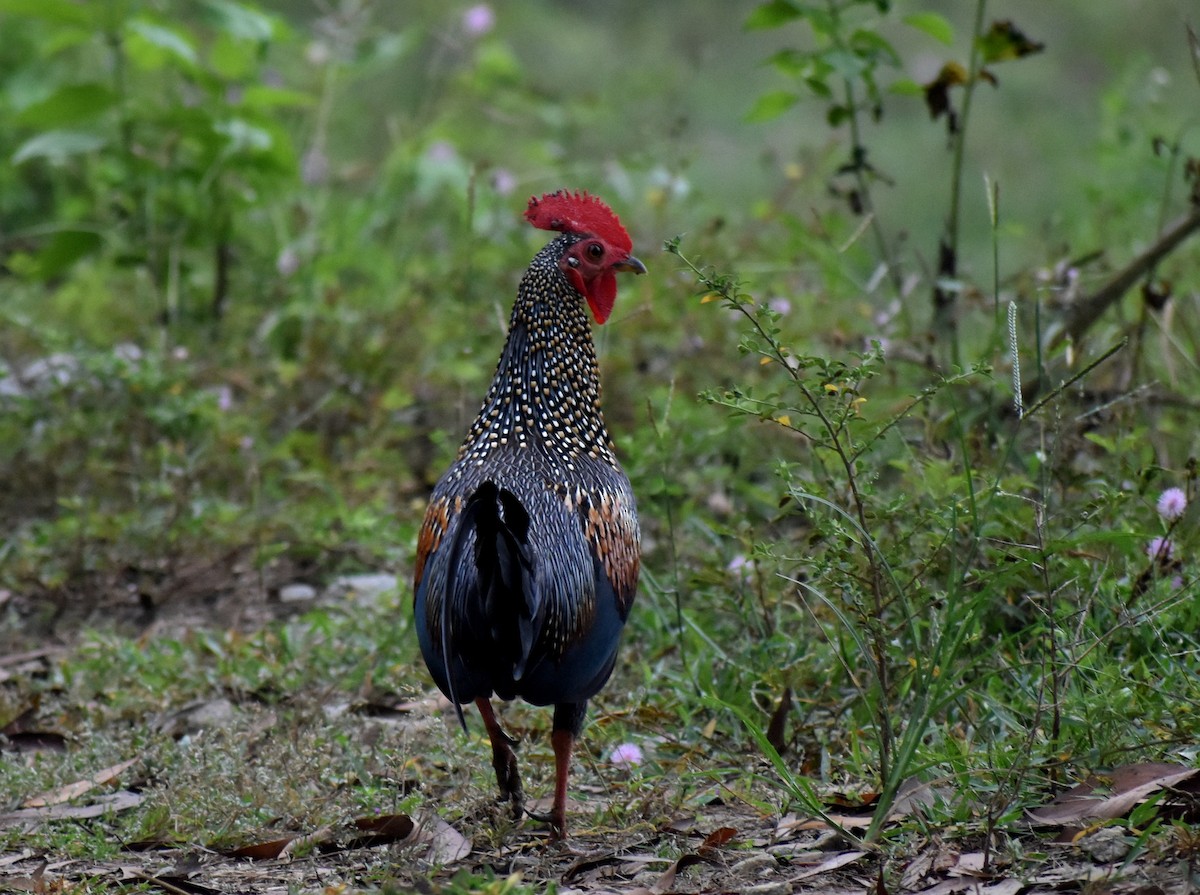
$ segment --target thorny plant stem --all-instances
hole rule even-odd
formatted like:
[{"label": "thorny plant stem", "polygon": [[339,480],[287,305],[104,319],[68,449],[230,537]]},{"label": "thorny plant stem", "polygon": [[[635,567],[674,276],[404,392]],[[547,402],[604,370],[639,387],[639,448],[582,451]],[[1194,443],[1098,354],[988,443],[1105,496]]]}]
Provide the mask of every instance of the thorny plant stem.
[{"label": "thorny plant stem", "polygon": [[[728,280],[714,277],[697,267],[678,251],[678,246],[667,246],[696,277],[704,288],[720,296],[729,306],[743,315],[766,346],[761,353],[779,364],[792,381],[820,423],[828,438],[822,443],[833,452],[842,466],[851,495],[855,519],[864,535],[868,530],[864,501],[860,492],[852,446],[843,442],[842,426],[830,419],[821,403],[802,378],[802,374],[789,363],[785,349],[763,324],[759,316],[750,311],[747,300],[739,294]],[[885,634],[880,626],[886,605],[884,594],[884,578],[876,552],[865,542],[863,547],[868,566],[872,604],[872,616],[864,620],[870,632],[869,642],[876,674],[882,696],[876,710],[876,721],[879,731],[880,759],[880,780],[888,781],[893,747],[893,720],[888,708],[888,696],[891,690],[891,676],[885,648]]]}]

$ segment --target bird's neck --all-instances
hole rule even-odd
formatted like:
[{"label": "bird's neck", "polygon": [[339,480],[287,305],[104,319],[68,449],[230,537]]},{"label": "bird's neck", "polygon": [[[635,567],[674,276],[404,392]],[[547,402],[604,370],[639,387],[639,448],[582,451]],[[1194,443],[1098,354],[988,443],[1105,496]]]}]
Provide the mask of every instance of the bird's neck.
[{"label": "bird's neck", "polygon": [[523,277],[510,321],[508,336],[490,390],[459,454],[480,459],[501,448],[541,448],[570,467],[578,459],[587,457],[616,467],[617,463],[601,410],[598,365],[584,301],[558,269],[554,254],[547,262],[542,251]]}]

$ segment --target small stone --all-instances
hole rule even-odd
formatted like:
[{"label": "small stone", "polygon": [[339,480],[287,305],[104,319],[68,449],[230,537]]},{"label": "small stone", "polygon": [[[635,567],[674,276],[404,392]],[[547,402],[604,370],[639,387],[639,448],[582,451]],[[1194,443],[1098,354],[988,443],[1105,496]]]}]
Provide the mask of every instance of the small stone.
[{"label": "small stone", "polygon": [[1081,850],[1097,863],[1102,864],[1110,864],[1123,860],[1128,854],[1130,847],[1124,832],[1118,827],[1106,827],[1084,837],[1078,844]]},{"label": "small stone", "polygon": [[309,585],[301,583],[293,583],[281,587],[279,593],[279,601],[285,603],[304,602],[312,600],[317,596],[317,592],[315,588]]},{"label": "small stone", "polygon": [[790,895],[792,889],[788,883],[780,881],[781,882],[771,882],[745,888],[741,890],[744,895]]},{"label": "small stone", "polygon": [[734,864],[731,869],[731,873],[744,877],[762,876],[767,871],[778,869],[779,863],[773,855],[765,853],[756,853]]},{"label": "small stone", "polygon": [[329,595],[336,598],[341,597],[364,598],[371,600],[377,600],[381,597],[394,592],[398,586],[398,578],[394,575],[383,573],[367,573],[339,577],[330,584],[328,590]]},{"label": "small stone", "polygon": [[193,730],[200,730],[208,728],[219,728],[228,726],[234,719],[236,712],[235,708],[229,700],[222,698],[203,703],[191,711],[187,719],[189,727]]}]

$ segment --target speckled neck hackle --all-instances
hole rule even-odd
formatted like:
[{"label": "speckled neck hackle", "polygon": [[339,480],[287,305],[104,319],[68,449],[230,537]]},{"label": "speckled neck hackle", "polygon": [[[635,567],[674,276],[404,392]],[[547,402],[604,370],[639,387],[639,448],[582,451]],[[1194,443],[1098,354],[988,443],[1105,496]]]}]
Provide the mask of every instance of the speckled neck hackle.
[{"label": "speckled neck hackle", "polygon": [[527,448],[543,450],[552,464],[573,473],[581,456],[618,468],[613,445],[601,413],[598,365],[584,299],[569,283],[557,264],[567,248],[585,237],[567,233],[549,243],[533,259],[520,284],[510,321],[509,333],[490,388],[480,412],[457,455],[462,464],[482,463],[499,448]]}]

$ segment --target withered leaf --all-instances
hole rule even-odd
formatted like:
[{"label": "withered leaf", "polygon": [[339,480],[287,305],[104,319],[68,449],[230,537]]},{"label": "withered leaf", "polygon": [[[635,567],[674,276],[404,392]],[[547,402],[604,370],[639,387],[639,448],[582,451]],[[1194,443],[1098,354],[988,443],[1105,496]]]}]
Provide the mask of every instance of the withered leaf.
[{"label": "withered leaf", "polygon": [[1059,825],[1072,824],[1087,820],[1111,819],[1123,816],[1139,803],[1159,790],[1175,786],[1196,776],[1200,770],[1169,763],[1147,762],[1115,768],[1109,775],[1091,775],[1081,783],[1062,793],[1046,805],[1026,812],[1034,822],[1045,825]]},{"label": "withered leaf", "polygon": [[993,22],[988,31],[978,38],[978,46],[985,64],[1013,60],[1044,51],[1044,43],[1031,40],[1010,20],[999,20]]},{"label": "withered leaf", "polygon": [[929,110],[932,119],[936,120],[943,115],[954,116],[950,100],[949,90],[955,86],[960,86],[967,83],[968,75],[966,68],[961,64],[955,61],[945,63],[936,78],[923,86],[926,105]]},{"label": "withered leaf", "polygon": [[95,788],[113,783],[121,774],[135,763],[137,759],[130,759],[99,771],[92,776],[31,797],[22,804],[26,808],[39,808],[62,803],[80,797]]},{"label": "withered leaf", "polygon": [[91,804],[79,806],[61,805],[49,805],[44,807],[26,808],[0,814],[0,828],[30,822],[63,820],[68,819],[75,820],[101,817],[109,813],[127,810],[139,805],[143,798],[142,794],[126,791],[120,791],[114,793],[101,795]]},{"label": "withered leaf", "polygon": [[792,706],[792,691],[790,687],[785,687],[778,704],[770,719],[766,733],[766,738],[773,748],[781,755],[786,751],[787,745],[786,728],[787,722]]},{"label": "withered leaf", "polygon": [[236,858],[247,858],[258,861],[273,860],[278,858],[296,837],[292,836],[248,845],[223,852],[226,856]]},{"label": "withered leaf", "polygon": [[711,853],[723,846],[736,836],[738,832],[736,828],[725,826],[715,830],[706,837],[700,846],[698,850],[699,855],[706,858],[711,857]]}]

